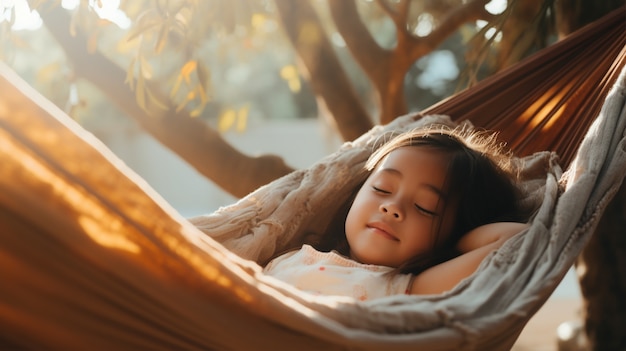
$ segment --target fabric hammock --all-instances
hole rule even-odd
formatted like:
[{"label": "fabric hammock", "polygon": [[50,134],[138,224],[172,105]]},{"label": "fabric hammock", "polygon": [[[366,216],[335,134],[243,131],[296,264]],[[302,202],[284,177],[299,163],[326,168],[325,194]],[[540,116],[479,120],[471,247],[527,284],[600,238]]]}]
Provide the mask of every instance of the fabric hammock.
[{"label": "fabric hammock", "polygon": [[[352,350],[503,350],[511,347],[526,323],[551,294],[589,238],[608,202],[618,189],[626,173],[624,96],[626,92],[624,11],[619,11],[503,73],[418,115],[406,115],[385,126],[378,126],[307,169],[296,171],[257,190],[236,203],[205,216],[187,220],[180,215],[108,149],[20,79],[4,65],[0,65],[0,272],[0,348],[117,350],[121,349]],[[533,130],[512,145],[521,152],[530,151],[537,142],[544,151],[543,136],[550,142],[566,139],[577,151],[563,174],[556,152],[542,151],[517,160],[524,183],[526,206],[539,208],[528,230],[513,238],[483,261],[477,272],[445,294],[423,296],[396,296],[363,302],[343,298],[312,296],[263,275],[259,265],[280,251],[299,245],[308,235],[320,234],[329,219],[366,175],[362,164],[390,131],[397,132],[432,123],[453,123],[444,113],[460,120],[466,117],[477,125],[485,125],[478,117],[490,111],[515,125],[500,129],[504,139],[523,129]],[[554,80],[571,69],[569,62],[586,62],[578,57],[609,55],[607,66],[582,64],[585,83],[569,81],[572,93],[553,92]],[[573,114],[568,104],[603,106],[596,114],[581,117],[594,122],[580,138],[562,120]],[[575,50],[562,56],[573,40],[585,47],[611,35],[606,49]],[[535,61],[554,67],[550,71],[535,75]],[[556,108],[558,121],[535,123]],[[527,101],[520,113],[509,111],[519,101]],[[550,124],[559,126],[560,136],[546,126]],[[590,90],[577,91],[591,79]],[[496,88],[500,80],[505,81],[508,89]],[[556,143],[554,149],[563,152],[563,143]]]}]

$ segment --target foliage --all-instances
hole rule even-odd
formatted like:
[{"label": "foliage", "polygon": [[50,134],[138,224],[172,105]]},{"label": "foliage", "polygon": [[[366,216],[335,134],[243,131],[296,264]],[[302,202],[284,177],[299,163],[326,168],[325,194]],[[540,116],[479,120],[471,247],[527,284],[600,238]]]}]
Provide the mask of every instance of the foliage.
[{"label": "foliage", "polygon": [[[191,116],[204,118],[225,129],[232,127],[245,128],[248,115],[257,119],[307,117],[315,115],[315,102],[295,67],[295,54],[284,37],[274,15],[271,4],[266,1],[245,1],[142,0],[121,2],[117,16],[125,17],[129,27],[120,27],[121,20],[107,19],[103,16],[102,3],[94,1],[81,1],[72,11],[72,20],[69,27],[73,33],[78,30],[88,34],[89,52],[98,50],[127,70],[127,82],[134,90],[138,104],[145,107],[148,102],[166,109],[166,105],[157,91],[147,85],[146,81],[153,81],[175,103],[177,110],[188,109]],[[54,92],[39,83],[65,80],[65,87],[53,89],[58,93],[64,92],[63,97],[51,98],[61,107],[75,102],[74,117],[82,110],[82,115],[93,115],[86,105],[100,106],[98,95],[85,98],[86,93],[92,94],[89,89],[79,84],[80,103],[69,99],[69,92],[77,86],[65,72],[73,70],[65,57],[55,55],[47,57],[42,52],[54,52],[58,49],[47,35],[45,28],[41,27],[35,31],[10,31],[17,12],[5,7],[3,12],[12,20],[0,22],[3,35],[15,45],[3,40],[3,60],[10,62],[41,90]],[[239,116],[236,124],[229,123],[232,110]],[[32,5],[41,7],[45,1]],[[267,101],[278,101],[274,105]]]}]

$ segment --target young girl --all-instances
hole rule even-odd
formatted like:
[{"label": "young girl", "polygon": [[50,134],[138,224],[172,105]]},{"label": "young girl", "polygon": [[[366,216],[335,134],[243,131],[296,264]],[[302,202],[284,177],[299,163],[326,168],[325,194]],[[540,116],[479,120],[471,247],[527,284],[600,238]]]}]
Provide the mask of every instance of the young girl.
[{"label": "young girl", "polygon": [[275,258],[264,269],[264,273],[291,284],[300,289],[318,294],[350,296],[363,300],[396,294],[422,294],[439,293],[450,289],[474,271],[486,255],[503,244],[507,239],[525,228],[518,207],[518,191],[516,187],[516,178],[509,165],[510,157],[495,140],[495,136],[463,129],[451,129],[444,127],[432,127],[401,134],[377,150],[366,163],[366,167],[371,173],[356,195],[344,220],[344,230],[340,231],[330,252],[318,251],[309,245]]}]

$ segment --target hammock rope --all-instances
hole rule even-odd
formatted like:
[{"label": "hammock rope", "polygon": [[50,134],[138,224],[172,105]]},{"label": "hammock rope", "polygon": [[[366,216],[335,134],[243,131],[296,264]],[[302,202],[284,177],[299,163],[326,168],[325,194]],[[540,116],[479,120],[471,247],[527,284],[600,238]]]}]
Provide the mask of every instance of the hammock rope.
[{"label": "hammock rope", "polygon": [[[605,67],[585,65],[580,72],[601,71],[579,81],[566,79],[566,86],[599,79],[581,92],[550,92],[552,86],[532,74],[542,60],[545,66],[559,60],[568,41],[584,41],[583,46],[609,35],[598,27],[620,20],[615,14],[525,62],[422,113],[400,117],[386,126],[379,126],[310,167],[292,173],[261,188],[232,205],[208,215],[188,220],[182,217],[105,146],[0,63],[0,227],[0,273],[4,281],[0,294],[0,348],[69,349],[200,349],[401,350],[425,349],[434,350],[509,350],[528,320],[551,294],[589,238],[609,200],[619,188],[626,172],[624,32],[612,40],[618,51],[587,51],[590,56],[619,52]],[[584,117],[593,121],[582,136],[572,136],[577,151],[564,174],[556,152],[542,151],[518,159],[528,206],[539,208],[528,230],[510,240],[483,262],[478,271],[445,294],[429,296],[396,296],[363,302],[334,297],[311,296],[263,275],[259,264],[278,252],[298,245],[309,235],[322,235],[327,221],[366,176],[362,166],[370,153],[384,141],[384,135],[434,123],[448,123],[465,119],[484,127],[479,117],[499,116],[498,125],[504,126],[508,113],[521,121],[513,130],[535,123],[526,113],[551,113],[534,105],[560,107],[557,122],[549,122],[524,138],[535,139],[518,150],[530,150],[527,145],[550,151],[541,138],[556,139],[570,138],[549,128],[578,108],[603,106],[596,114]],[[506,93],[491,100],[496,84],[505,80]],[[513,107],[515,101],[528,99],[526,106]],[[510,128],[502,137],[514,136]],[[567,133],[580,132],[574,129],[562,129]],[[556,71],[564,65],[549,65]],[[550,101],[566,99],[562,105]]]}]

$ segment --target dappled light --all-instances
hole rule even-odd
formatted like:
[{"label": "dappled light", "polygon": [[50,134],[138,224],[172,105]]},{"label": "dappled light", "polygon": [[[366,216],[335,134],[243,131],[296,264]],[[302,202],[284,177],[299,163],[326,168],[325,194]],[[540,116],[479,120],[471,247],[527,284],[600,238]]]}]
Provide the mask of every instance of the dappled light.
[{"label": "dappled light", "polygon": [[485,9],[490,13],[496,15],[503,13],[506,9],[507,5],[507,0],[492,0],[485,5]]},{"label": "dappled light", "polygon": [[436,94],[442,94],[445,90],[447,85],[451,82],[456,80],[460,73],[454,54],[448,50],[433,51],[429,56],[423,58],[418,61],[417,66],[423,71],[420,75],[416,77],[415,82],[418,86],[425,90],[427,89]]},{"label": "dappled light", "polygon": [[430,14],[426,13],[422,14],[418,17],[417,24],[413,31],[417,36],[424,37],[428,35],[433,31],[434,27],[434,17]]},{"label": "dappled light", "polygon": [[280,69],[280,74],[283,79],[288,83],[290,89],[293,93],[297,93],[301,91],[301,85],[299,75],[295,66],[293,65],[287,65]]},{"label": "dappled light", "polygon": [[[484,38],[488,40],[493,40],[497,42],[501,41],[502,37],[503,36],[501,32],[496,29],[496,28],[491,27],[486,29],[484,33]],[[476,23],[477,28],[482,29],[486,27],[489,23],[486,21],[479,20]]]},{"label": "dappled light", "polygon": [[[137,254],[141,251],[140,247],[123,234],[122,222],[118,220],[111,222],[109,221],[105,227],[103,223],[87,215],[83,215],[78,218],[78,222],[83,228],[88,236],[100,245],[111,248],[125,251],[130,253]],[[107,219],[107,216],[100,216],[99,219]],[[89,212],[97,214],[97,211]]]},{"label": "dappled light", "polygon": [[2,10],[2,17],[0,17],[0,23],[3,21],[9,21],[13,18],[12,30],[36,30],[42,26],[42,22],[41,18],[37,12],[31,10],[26,0],[15,0],[7,6],[0,7]]},{"label": "dappled light", "polygon": [[[4,4],[4,18],[0,18],[0,20],[10,20],[12,16],[14,20],[12,27],[13,30],[36,30],[40,28],[43,23],[37,10],[30,7],[27,0],[13,0],[8,2],[8,6]],[[106,1],[99,1],[93,2],[93,8],[99,17],[117,25],[120,29],[129,29],[131,22],[124,12],[120,10],[120,0],[110,0]],[[80,4],[80,0],[62,0],[60,5],[64,8],[69,10],[76,9]]]},{"label": "dappled light", "polygon": [[524,111],[520,114],[519,118],[514,121],[518,128],[533,130],[538,130],[542,133],[553,134],[552,128],[555,124],[563,116],[568,104],[566,97],[570,89],[557,88],[550,89],[541,97],[535,101]]},{"label": "dappled light", "polygon": [[[86,189],[75,183],[66,181],[65,174],[54,170],[32,154],[26,151],[23,146],[15,143],[12,135],[7,135],[3,129],[0,140],[0,149],[4,163],[3,172],[12,171],[3,177],[4,181],[19,180],[24,183],[22,187],[40,188],[42,192],[46,190],[38,200],[43,202],[54,201],[61,208],[65,209],[67,216],[77,216],[77,221],[82,227],[87,235],[98,244],[110,248],[124,251],[135,254],[140,253],[140,247],[125,235],[125,229],[121,220],[116,216],[112,215],[98,203]],[[30,133],[29,137],[37,140],[44,141],[57,135],[47,130],[43,130],[42,133]],[[72,208],[82,209],[80,212],[71,212]],[[49,144],[54,144],[61,141],[55,140]],[[18,173],[16,164],[21,166]]]},{"label": "dappled light", "polygon": [[321,40],[323,34],[319,31],[317,26],[311,22],[305,22],[300,24],[299,32],[297,36],[297,41],[305,46],[314,46],[318,44]]}]

